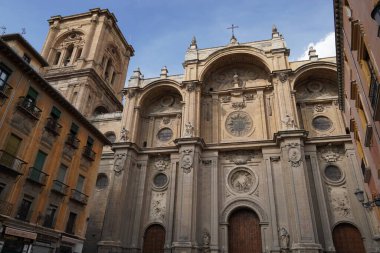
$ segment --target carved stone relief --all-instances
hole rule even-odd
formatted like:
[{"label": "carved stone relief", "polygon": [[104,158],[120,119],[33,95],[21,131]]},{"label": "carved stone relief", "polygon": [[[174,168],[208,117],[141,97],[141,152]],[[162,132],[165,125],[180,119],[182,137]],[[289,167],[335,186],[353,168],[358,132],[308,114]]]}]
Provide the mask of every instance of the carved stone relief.
[{"label": "carved stone relief", "polygon": [[114,170],[116,175],[122,174],[121,173],[124,169],[125,162],[127,157],[127,154],[125,153],[118,153],[120,154],[115,154],[114,163]]},{"label": "carved stone relief", "polygon": [[235,163],[236,165],[240,165],[247,164],[247,162],[254,158],[254,157],[259,155],[257,152],[253,151],[242,150],[238,150],[236,151],[226,152],[224,155],[229,161]]},{"label": "carved stone relief", "polygon": [[315,80],[302,85],[298,85],[296,88],[296,98],[301,100],[304,99],[315,99],[324,98],[335,97],[338,95],[338,91],[336,86],[323,81]]},{"label": "carved stone relief", "polygon": [[237,193],[246,193],[251,191],[258,180],[254,173],[253,173],[249,170],[246,168],[240,167],[242,168],[237,168],[233,170],[230,174],[228,178],[229,184],[232,190]]},{"label": "carved stone relief", "polygon": [[299,143],[291,143],[287,146],[289,146],[288,152],[289,162],[290,162],[292,167],[298,167],[300,166],[302,162],[301,157],[300,147]]},{"label": "carved stone relief", "polygon": [[281,253],[287,253],[289,249],[290,237],[290,236],[286,228],[282,227],[283,228],[278,228],[279,239],[280,245]]},{"label": "carved stone relief", "polygon": [[330,198],[332,210],[337,221],[338,220],[344,218],[352,218],[352,212],[349,201],[348,196],[347,190],[345,188],[341,187],[328,187]]},{"label": "carved stone relief", "polygon": [[163,171],[169,168],[169,166],[170,160],[167,158],[157,158],[157,159],[154,164],[155,168],[159,171]]},{"label": "carved stone relief", "polygon": [[244,100],[249,101],[256,99],[255,98],[254,94],[253,93],[250,93],[242,95],[244,96]]},{"label": "carved stone relief", "polygon": [[191,172],[192,167],[193,163],[193,150],[191,149],[185,149],[182,151],[181,166],[181,167],[186,174]]},{"label": "carved stone relief", "polygon": [[247,112],[237,111],[229,114],[226,120],[225,125],[226,129],[231,135],[239,137],[244,136],[251,132],[253,130],[254,130],[252,119]]},{"label": "carved stone relief", "polygon": [[278,77],[281,83],[285,83],[288,79],[288,75],[285,73],[282,72],[278,74]]},{"label": "carved stone relief", "polygon": [[211,88],[213,91],[224,90],[234,88],[252,86],[256,83],[262,84],[267,83],[266,78],[267,80],[265,71],[255,66],[243,66],[239,67],[230,68],[232,67],[223,68],[219,69],[214,72],[206,79],[205,91],[209,91]]},{"label": "carved stone relief", "polygon": [[246,106],[245,102],[244,101],[242,102],[236,102],[232,103],[232,108],[235,110],[241,110],[245,108]]},{"label": "carved stone relief", "polygon": [[336,162],[339,160],[340,156],[339,148],[330,144],[320,149],[321,158],[327,162]]},{"label": "carved stone relief", "polygon": [[193,137],[194,128],[191,123],[192,122],[189,122],[185,124],[185,128],[184,137],[190,138]]},{"label": "carved stone relief", "polygon": [[210,247],[210,241],[211,237],[209,232],[205,229],[204,228],[202,235],[202,253],[207,253],[211,252]]},{"label": "carved stone relief", "polygon": [[150,208],[150,219],[156,221],[164,221],[166,212],[166,192],[157,192],[153,191],[152,194],[152,196]]},{"label": "carved stone relief", "polygon": [[325,108],[322,104],[318,104],[314,106],[314,110],[317,112],[322,112],[326,109]]},{"label": "carved stone relief", "polygon": [[227,103],[231,101],[231,96],[224,96],[222,97],[221,98],[221,102],[223,103]]}]

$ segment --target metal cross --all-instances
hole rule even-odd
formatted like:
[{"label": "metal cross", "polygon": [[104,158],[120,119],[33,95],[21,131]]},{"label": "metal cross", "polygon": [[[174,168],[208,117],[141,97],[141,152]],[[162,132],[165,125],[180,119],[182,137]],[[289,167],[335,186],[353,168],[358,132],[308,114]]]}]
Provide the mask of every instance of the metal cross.
[{"label": "metal cross", "polygon": [[234,38],[234,30],[235,28],[239,28],[239,27],[234,25],[233,23],[230,28],[229,26],[227,29],[231,29],[232,31],[232,35]]}]

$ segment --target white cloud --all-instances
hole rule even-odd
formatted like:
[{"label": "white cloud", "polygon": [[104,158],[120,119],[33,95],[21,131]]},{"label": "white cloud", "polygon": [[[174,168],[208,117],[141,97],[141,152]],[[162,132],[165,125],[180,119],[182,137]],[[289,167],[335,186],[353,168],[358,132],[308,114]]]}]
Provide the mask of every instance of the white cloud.
[{"label": "white cloud", "polygon": [[309,49],[310,47],[314,47],[319,58],[329,57],[334,56],[336,55],[335,46],[335,34],[336,33],[333,32],[329,33],[322,39],[316,43],[312,42],[308,45],[302,56],[298,57],[297,61],[298,60],[305,60],[309,59],[309,54],[308,56]]}]

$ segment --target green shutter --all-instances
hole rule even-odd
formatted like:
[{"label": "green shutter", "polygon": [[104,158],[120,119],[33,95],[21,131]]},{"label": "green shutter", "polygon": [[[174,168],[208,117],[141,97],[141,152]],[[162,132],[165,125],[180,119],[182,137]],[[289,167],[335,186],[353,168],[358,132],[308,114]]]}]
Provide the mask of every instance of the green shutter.
[{"label": "green shutter", "polygon": [[38,96],[38,92],[34,89],[31,87],[30,87],[28,91],[27,96],[33,98],[35,100],[36,100]]},{"label": "green shutter", "polygon": [[71,126],[70,133],[71,133],[75,135],[78,133],[79,127],[74,123],[73,122]]},{"label": "green shutter", "polygon": [[61,111],[54,106],[53,107],[51,112],[51,116],[55,119],[59,119],[61,114]]},{"label": "green shutter", "polygon": [[39,150],[36,157],[34,164],[34,168],[35,168],[42,171],[46,158],[47,154]]},{"label": "green shutter", "polygon": [[89,135],[87,141],[87,146],[90,147],[92,147],[94,142],[94,141]]}]

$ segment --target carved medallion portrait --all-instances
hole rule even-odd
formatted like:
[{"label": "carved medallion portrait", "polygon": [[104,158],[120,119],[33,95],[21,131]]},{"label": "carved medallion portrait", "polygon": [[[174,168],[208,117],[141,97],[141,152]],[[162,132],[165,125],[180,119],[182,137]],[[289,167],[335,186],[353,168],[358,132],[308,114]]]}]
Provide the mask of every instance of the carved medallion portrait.
[{"label": "carved medallion portrait", "polygon": [[240,111],[238,111],[230,113],[226,120],[225,125],[226,129],[231,135],[236,136],[238,137],[247,135],[253,128],[253,124],[252,119],[248,114],[248,113]]},{"label": "carved medallion portrait", "polygon": [[230,173],[228,181],[230,186],[233,190],[234,191],[238,193],[246,193],[251,191],[254,187],[257,181],[257,179],[254,173],[253,173],[248,169],[243,167],[239,167],[234,170]]}]

